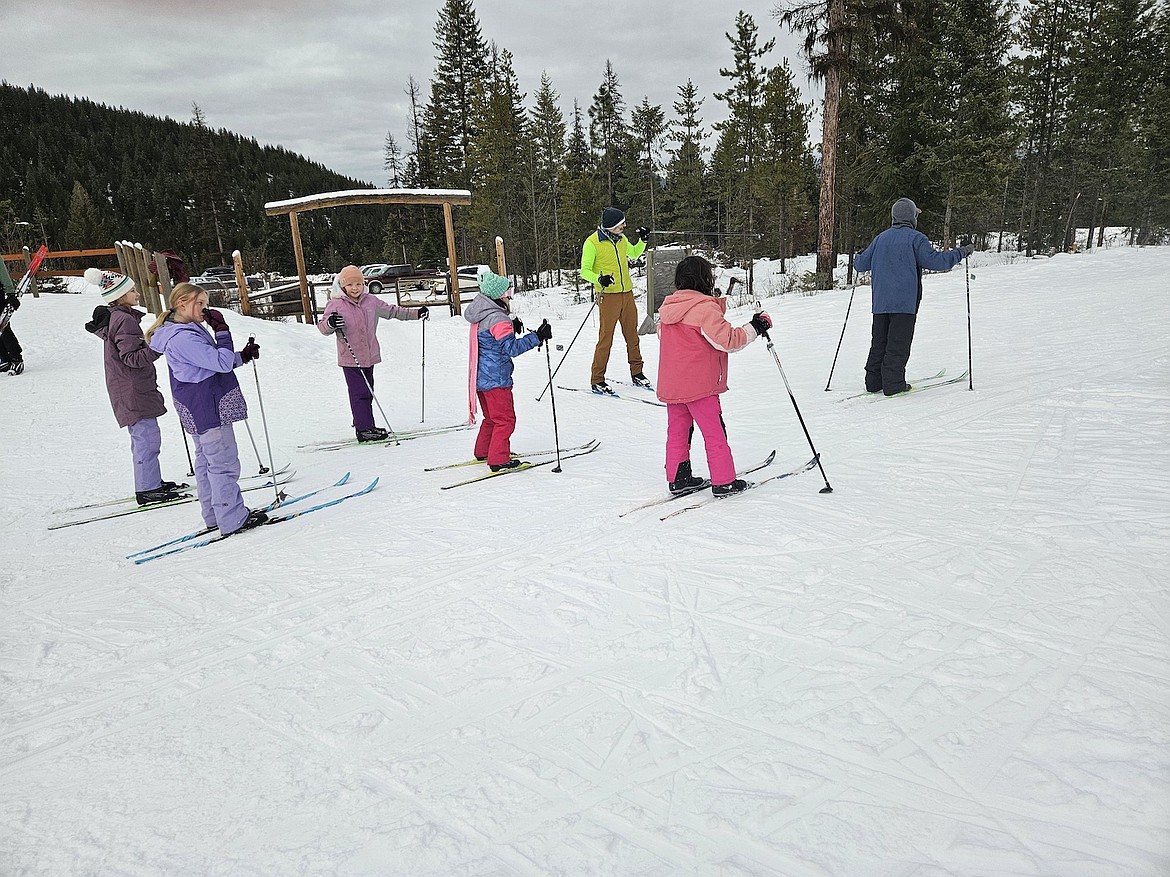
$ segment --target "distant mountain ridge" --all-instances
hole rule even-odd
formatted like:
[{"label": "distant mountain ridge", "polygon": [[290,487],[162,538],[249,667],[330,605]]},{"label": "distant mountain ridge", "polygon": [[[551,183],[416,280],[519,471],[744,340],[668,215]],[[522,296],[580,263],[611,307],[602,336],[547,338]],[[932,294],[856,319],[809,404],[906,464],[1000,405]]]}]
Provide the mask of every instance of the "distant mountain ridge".
[{"label": "distant mountain ridge", "polygon": [[[86,98],[52,95],[32,85],[24,88],[0,81],[0,115],[6,126],[0,141],[0,208],[1,245],[12,246],[12,220],[36,221],[53,249],[108,246],[113,239],[130,239],[179,252],[196,270],[219,263],[237,248],[243,252],[249,269],[292,271],[293,257],[287,219],[264,216],[264,203],[326,191],[367,188],[370,183],[341,175],[300,155],[225,130],[100,104]],[[378,208],[329,211],[328,220],[303,218],[300,226],[310,270],[333,270],[340,264],[381,259],[386,212]]]}]

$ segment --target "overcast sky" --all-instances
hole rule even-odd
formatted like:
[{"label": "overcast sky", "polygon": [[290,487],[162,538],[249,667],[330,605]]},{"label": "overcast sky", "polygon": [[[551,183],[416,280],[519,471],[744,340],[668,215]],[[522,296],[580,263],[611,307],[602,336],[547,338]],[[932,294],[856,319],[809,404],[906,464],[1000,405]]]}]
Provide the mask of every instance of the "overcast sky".
[{"label": "overcast sky", "polygon": [[[208,124],[300,153],[336,171],[381,186],[386,183],[382,165],[384,137],[390,131],[405,151],[408,108],[404,90],[412,74],[428,96],[434,64],[434,27],[442,0],[337,0],[331,4],[306,0],[86,0],[42,0],[36,3],[0,2],[0,80],[189,122],[193,101],[201,106]],[[601,82],[606,58],[612,61],[628,108],[647,97],[672,119],[677,86],[692,78],[703,100],[702,115],[708,125],[725,117],[724,105],[711,96],[727,86],[718,69],[732,66],[730,43],[723,34],[734,31],[737,10],[753,15],[763,40],[776,37],[776,49],[764,60],[772,65],[787,57],[808,100],[820,93],[807,80],[799,55],[799,40],[778,25],[771,13],[778,0],[745,0],[737,4],[694,0],[603,3],[581,0],[475,0],[484,37],[511,51],[528,107],[543,72],[548,72],[568,121],[574,97],[586,111]]]}]

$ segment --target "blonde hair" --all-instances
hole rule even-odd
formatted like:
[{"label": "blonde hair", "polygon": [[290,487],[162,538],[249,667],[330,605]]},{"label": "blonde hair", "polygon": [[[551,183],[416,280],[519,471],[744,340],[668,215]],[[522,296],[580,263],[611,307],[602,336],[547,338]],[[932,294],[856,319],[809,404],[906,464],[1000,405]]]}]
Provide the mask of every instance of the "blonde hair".
[{"label": "blonde hair", "polygon": [[200,294],[206,294],[205,290],[194,284],[187,282],[181,282],[173,288],[169,298],[169,308],[160,314],[154,323],[145,333],[145,339],[148,344],[155,331],[174,315],[176,308],[183,303]]}]

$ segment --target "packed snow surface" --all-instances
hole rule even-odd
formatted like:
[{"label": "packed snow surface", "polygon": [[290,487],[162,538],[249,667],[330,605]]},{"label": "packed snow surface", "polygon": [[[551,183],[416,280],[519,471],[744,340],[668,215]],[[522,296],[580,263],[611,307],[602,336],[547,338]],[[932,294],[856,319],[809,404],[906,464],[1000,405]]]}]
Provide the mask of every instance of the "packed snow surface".
[{"label": "packed snow surface", "polygon": [[[670,875],[1154,877],[1170,873],[1170,262],[1165,249],[1114,249],[1013,263],[976,253],[969,282],[975,391],[963,383],[894,399],[856,398],[869,336],[869,290],[776,296],[776,264],[756,270],[778,355],[834,490],[814,470],[660,522],[681,503],[618,515],[664,492],[664,409],[559,390],[554,397],[562,446],[600,438],[596,454],[450,491],[438,490],[478,469],[422,470],[470,457],[473,432],[328,452],[298,446],[352,434],[333,343],[313,327],[228,316],[239,348],[254,333],[263,358],[239,371],[259,452],[267,458],[256,377],[276,458],[296,467],[290,493],[328,485],[348,470],[355,485],[382,478],[373,493],[311,515],[137,567],[125,555],[201,526],[193,504],[50,532],[56,510],[131,492],[128,435],[116,427],[104,391],[100,343],[83,331],[97,294],[27,297],[13,324],[25,346],[26,373],[0,380],[0,875]],[[466,421],[467,325],[439,313],[425,328],[425,409],[422,323],[382,322],[376,394],[395,429]],[[750,466],[776,448],[778,472],[812,456],[774,359],[759,341],[733,356],[724,413],[738,465]],[[928,278],[908,377],[967,367],[966,281],[963,268]],[[558,288],[519,296],[516,310],[530,326],[548,317],[562,346],[588,320],[556,383],[585,388],[596,329],[588,302]],[[554,447],[544,350],[516,360],[517,450]],[[162,419],[164,478],[184,479],[188,463],[174,413]],[[853,305],[830,393],[824,389],[851,294]],[[260,467],[243,426],[237,430],[245,476]],[[619,334],[607,376],[628,378]],[[644,338],[648,375],[657,375],[657,339]],[[738,325],[753,313],[748,301],[728,312]],[[697,435],[694,468],[707,471]]]}]

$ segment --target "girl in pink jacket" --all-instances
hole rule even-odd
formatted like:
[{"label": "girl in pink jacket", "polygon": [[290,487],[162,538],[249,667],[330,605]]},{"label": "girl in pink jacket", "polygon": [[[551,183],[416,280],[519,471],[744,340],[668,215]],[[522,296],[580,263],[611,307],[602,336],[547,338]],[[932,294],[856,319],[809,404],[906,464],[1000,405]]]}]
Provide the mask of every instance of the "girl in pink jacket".
[{"label": "girl in pink jacket", "polygon": [[[666,473],[671,493],[694,492],[710,483],[715,496],[725,496],[744,491],[750,484],[735,477],[735,466],[723,422],[719,395],[727,390],[727,353],[742,349],[773,325],[766,312],[759,312],[742,328],[733,327],[724,317],[727,301],[719,297],[711,264],[701,256],[688,256],[678,264],[675,275],[676,292],[667,297],[659,310],[659,367],[656,391],[660,400],[667,403],[668,429],[666,448]],[[690,438],[696,423],[703,436],[710,473],[710,482],[692,474],[690,458]]]},{"label": "girl in pink jacket", "polygon": [[428,319],[428,309],[424,306],[414,310],[388,304],[367,291],[361,270],[350,264],[338,273],[333,284],[332,295],[317,325],[324,335],[337,334],[338,362],[345,376],[355,432],[359,442],[378,441],[388,438],[387,430],[375,426],[372,407],[374,376],[374,366],[382,360],[376,334],[378,319],[423,320]]}]

